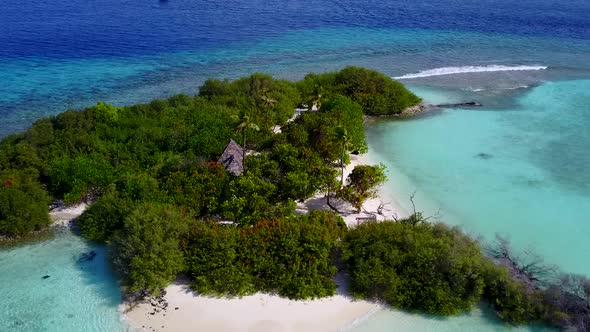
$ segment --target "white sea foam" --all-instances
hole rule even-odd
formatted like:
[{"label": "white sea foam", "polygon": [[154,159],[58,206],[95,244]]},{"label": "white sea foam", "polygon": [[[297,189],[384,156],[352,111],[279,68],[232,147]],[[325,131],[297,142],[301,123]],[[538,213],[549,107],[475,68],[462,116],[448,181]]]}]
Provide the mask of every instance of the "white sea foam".
[{"label": "white sea foam", "polygon": [[394,79],[403,79],[420,78],[425,77],[447,75],[465,73],[491,72],[508,71],[517,71],[540,70],[544,70],[548,68],[547,66],[528,66],[524,65],[516,66],[494,65],[488,66],[475,66],[453,67],[445,67],[427,70],[416,73],[408,74],[402,76],[394,77]]},{"label": "white sea foam", "polygon": [[531,86],[525,85],[520,85],[520,86],[501,88],[494,88],[490,89],[484,88],[466,88],[463,90],[467,91],[476,92],[480,92],[490,90],[511,90],[526,89],[530,87]]},{"label": "white sea foam", "polygon": [[508,90],[524,89],[526,89],[530,87],[527,85],[523,85],[519,86],[510,88],[505,88]]}]

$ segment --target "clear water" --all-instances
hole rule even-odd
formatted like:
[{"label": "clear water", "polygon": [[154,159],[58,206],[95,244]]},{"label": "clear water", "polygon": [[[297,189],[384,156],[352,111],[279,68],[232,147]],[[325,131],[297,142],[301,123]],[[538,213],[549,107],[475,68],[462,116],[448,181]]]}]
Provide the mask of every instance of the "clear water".
[{"label": "clear water", "polygon": [[416,204],[429,215],[439,214],[440,218],[446,222],[460,225],[471,234],[493,240],[495,233],[509,236],[515,248],[532,249],[545,258],[547,263],[557,265],[566,271],[590,275],[590,265],[587,259],[590,255],[590,223],[587,216],[590,212],[590,173],[586,167],[590,162],[590,132],[586,127],[590,122],[590,79],[544,83],[515,97],[514,105],[503,108],[461,109],[447,110],[422,119],[400,122],[381,122],[369,130],[369,139],[374,158],[384,161],[391,169],[389,186],[404,208],[410,209],[408,196],[417,191]]},{"label": "clear water", "polygon": [[[409,198],[414,192],[418,209],[447,223],[459,225],[470,234],[488,243],[498,234],[508,237],[517,252],[531,251],[543,257],[545,262],[568,272],[590,275],[588,259],[590,255],[590,223],[587,216],[590,212],[590,172],[586,169],[589,162],[590,134],[586,127],[590,122],[590,80],[549,82],[517,94],[504,96],[515,99],[503,108],[461,109],[445,110],[423,118],[400,122],[380,122],[370,128],[368,136],[372,159],[384,162],[389,168],[389,182],[386,189],[396,198],[395,203],[408,213],[412,208]],[[389,310],[380,312],[352,331],[385,331],[395,326],[397,331],[456,331],[460,330],[497,331],[509,328],[496,321],[488,310],[482,309],[465,315],[444,320]],[[464,91],[440,91],[415,87],[415,91],[431,102],[438,103],[465,100]],[[526,327],[514,330],[544,330],[539,327]]]},{"label": "clear water", "polygon": [[[100,331],[109,332],[126,330],[117,310],[121,300],[116,280],[108,266],[105,249],[101,247],[92,246],[68,231],[58,233],[50,240],[27,245],[10,250],[0,251],[0,330],[6,332],[19,331],[53,331],[57,332],[72,331]],[[92,261],[80,262],[80,255],[94,249],[98,254]],[[50,275],[46,280],[42,277],[46,275]]]},{"label": "clear water", "polygon": [[407,313],[394,310],[381,310],[349,331],[354,332],[387,332],[391,331],[408,332],[430,332],[434,331],[441,332],[469,331],[486,332],[508,331],[517,332],[533,331],[538,332],[553,331],[549,329],[541,326],[513,327],[502,323],[497,320],[490,311],[483,308],[477,308],[468,314],[448,318],[434,317]]},{"label": "clear water", "polygon": [[[462,225],[469,233],[489,239],[497,232],[509,234],[517,249],[532,248],[564,270],[589,274],[590,268],[583,258],[588,256],[589,173],[589,134],[590,24],[590,3],[586,0],[572,0],[558,3],[553,0],[449,0],[337,1],[331,0],[213,1],[195,0],[127,1],[34,0],[4,2],[0,14],[0,137],[23,130],[36,119],[102,101],[125,105],[181,92],[194,93],[206,77],[235,78],[260,70],[286,79],[300,79],[306,72],[333,70],[352,64],[373,68],[395,77],[446,67],[459,67],[459,72],[477,68],[543,66],[543,70],[477,72],[403,80],[419,94],[432,102],[478,100],[486,106],[477,110],[448,110],[417,120],[377,124],[369,129],[370,153],[390,166],[390,190],[407,210],[407,196],[416,189],[419,208],[431,213],[438,210],[446,222]],[[0,330],[22,331],[123,331],[116,308],[119,292],[113,277],[99,258],[94,268],[77,266],[74,257],[91,246],[67,233],[50,241],[0,252]],[[444,320],[384,311],[369,319],[360,331],[400,330],[492,330],[504,328],[485,311]],[[490,154],[490,159],[477,158],[480,153]],[[40,280],[43,274],[53,275],[48,280]]]}]

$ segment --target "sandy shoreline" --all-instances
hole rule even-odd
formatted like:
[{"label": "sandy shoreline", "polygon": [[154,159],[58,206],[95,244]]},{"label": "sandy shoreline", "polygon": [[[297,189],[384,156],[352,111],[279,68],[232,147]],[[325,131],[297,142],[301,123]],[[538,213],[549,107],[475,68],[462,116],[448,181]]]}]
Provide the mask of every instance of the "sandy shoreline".
[{"label": "sandy shoreline", "polygon": [[[229,299],[200,296],[191,290],[186,281],[178,281],[166,288],[165,300],[167,304],[166,310],[158,309],[148,302],[142,302],[130,309],[126,303],[120,308],[126,321],[133,327],[141,331],[251,331],[255,332],[306,331],[341,331],[353,326],[381,309],[379,304],[354,299],[348,295],[344,275],[338,275],[335,280],[338,286],[337,295],[322,299],[303,301],[295,301],[273,295],[259,293],[241,298]],[[337,207],[349,227],[358,224],[357,217],[366,218],[373,215],[379,220],[403,217],[404,213],[384,191],[380,190],[379,197],[365,202],[362,213],[356,213],[349,204],[333,200],[332,204]],[[314,209],[329,210],[323,195],[318,195],[298,205],[296,213],[304,214]],[[371,164],[367,155],[351,155],[351,163],[345,168],[344,177],[348,175],[356,165]],[[382,202],[384,205],[380,215],[378,211]]]},{"label": "sandy shoreline", "polygon": [[145,331],[254,331],[258,332],[303,331],[338,331],[356,319],[365,317],[379,310],[380,306],[376,304],[364,301],[357,301],[346,295],[337,295],[327,298],[309,301],[295,301],[272,295],[258,293],[254,295],[234,299],[218,298],[212,298],[196,295],[184,282],[177,282],[166,288],[165,300],[168,304],[167,309],[156,312],[150,303],[142,303],[123,315],[132,327]]},{"label": "sandy shoreline", "polygon": [[49,214],[52,221],[52,226],[63,227],[69,226],[72,221],[78,217],[85,211],[89,204],[85,203],[80,203],[80,204],[69,206],[59,206],[52,209]]},{"label": "sandy shoreline", "polygon": [[[341,216],[349,227],[354,227],[358,223],[356,218],[365,218],[375,216],[377,220],[389,220],[403,217],[407,214],[385,190],[382,185],[378,190],[378,194],[377,198],[366,200],[360,213],[357,213],[353,207],[349,204],[335,199],[331,199],[331,204],[339,210]],[[299,203],[295,213],[301,214],[305,214],[312,210],[332,210],[326,203],[326,199],[323,194],[319,194],[301,203]],[[347,176],[351,173],[355,166],[360,165],[371,165],[378,164],[369,159],[367,154],[361,155],[350,155],[350,164],[345,167],[344,172],[345,182]],[[382,209],[379,208],[382,204]]]}]

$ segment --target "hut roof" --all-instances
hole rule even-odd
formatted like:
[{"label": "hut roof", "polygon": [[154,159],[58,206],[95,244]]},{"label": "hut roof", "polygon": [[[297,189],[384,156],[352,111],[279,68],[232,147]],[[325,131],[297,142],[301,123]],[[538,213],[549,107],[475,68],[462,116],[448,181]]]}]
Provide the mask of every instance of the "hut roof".
[{"label": "hut roof", "polygon": [[244,169],[243,162],[243,152],[242,147],[238,144],[232,139],[230,140],[221,156],[218,161],[218,163],[223,165],[229,172],[237,176],[241,175]]}]

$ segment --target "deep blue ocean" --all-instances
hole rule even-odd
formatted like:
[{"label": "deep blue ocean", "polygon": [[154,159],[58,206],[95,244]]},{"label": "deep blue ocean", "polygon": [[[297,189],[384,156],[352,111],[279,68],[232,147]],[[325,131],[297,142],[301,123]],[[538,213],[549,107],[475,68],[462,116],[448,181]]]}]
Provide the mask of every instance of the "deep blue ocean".
[{"label": "deep blue ocean", "polygon": [[299,78],[309,71],[325,71],[351,64],[365,65],[395,76],[422,70],[450,66],[506,64],[510,65],[545,64],[566,75],[578,75],[581,67],[587,72],[589,66],[590,6],[587,0],[570,0],[563,2],[544,0],[506,0],[330,1],[326,0],[248,1],[151,0],[55,1],[3,1],[0,18],[0,115],[3,120],[0,136],[25,128],[38,118],[94,103],[99,99],[119,104],[143,101],[180,92],[194,93],[207,77],[235,78],[255,71],[262,71],[288,78]]},{"label": "deep blue ocean", "polygon": [[[590,0],[507,0],[393,0],[387,1],[313,0],[267,1],[137,0],[3,1],[0,11],[0,138],[25,129],[35,120],[70,109],[91,105],[100,100],[120,105],[142,102],[179,93],[196,93],[200,84],[209,77],[232,79],[258,71],[289,79],[300,79],[308,72],[335,70],[351,64],[369,67],[397,78],[430,103],[477,100],[485,105],[479,109],[449,109],[404,122],[379,121],[368,128],[370,158],[388,165],[390,180],[387,187],[401,209],[409,209],[407,197],[415,191],[419,208],[488,242],[497,233],[509,236],[517,250],[532,249],[565,271],[590,275],[590,170]],[[0,331],[114,331],[126,329],[117,318],[118,292],[106,265],[82,270],[73,258],[55,260],[50,269],[60,270],[63,277],[52,279],[51,288],[30,274],[43,274],[42,253],[72,258],[90,245],[60,233],[54,240],[0,252],[0,299],[9,294],[13,300],[0,302]],[[468,315],[444,320],[384,310],[352,329],[359,331],[452,331],[456,330],[491,331],[506,329],[483,308]],[[68,312],[64,319],[51,319],[37,303],[61,296],[66,289],[74,289],[80,298],[54,302],[56,312]],[[81,308],[103,313],[104,320],[88,319]],[[38,317],[34,324],[22,324],[23,317]],[[27,296],[7,289],[32,289]],[[491,158],[477,158],[483,153]]]}]

